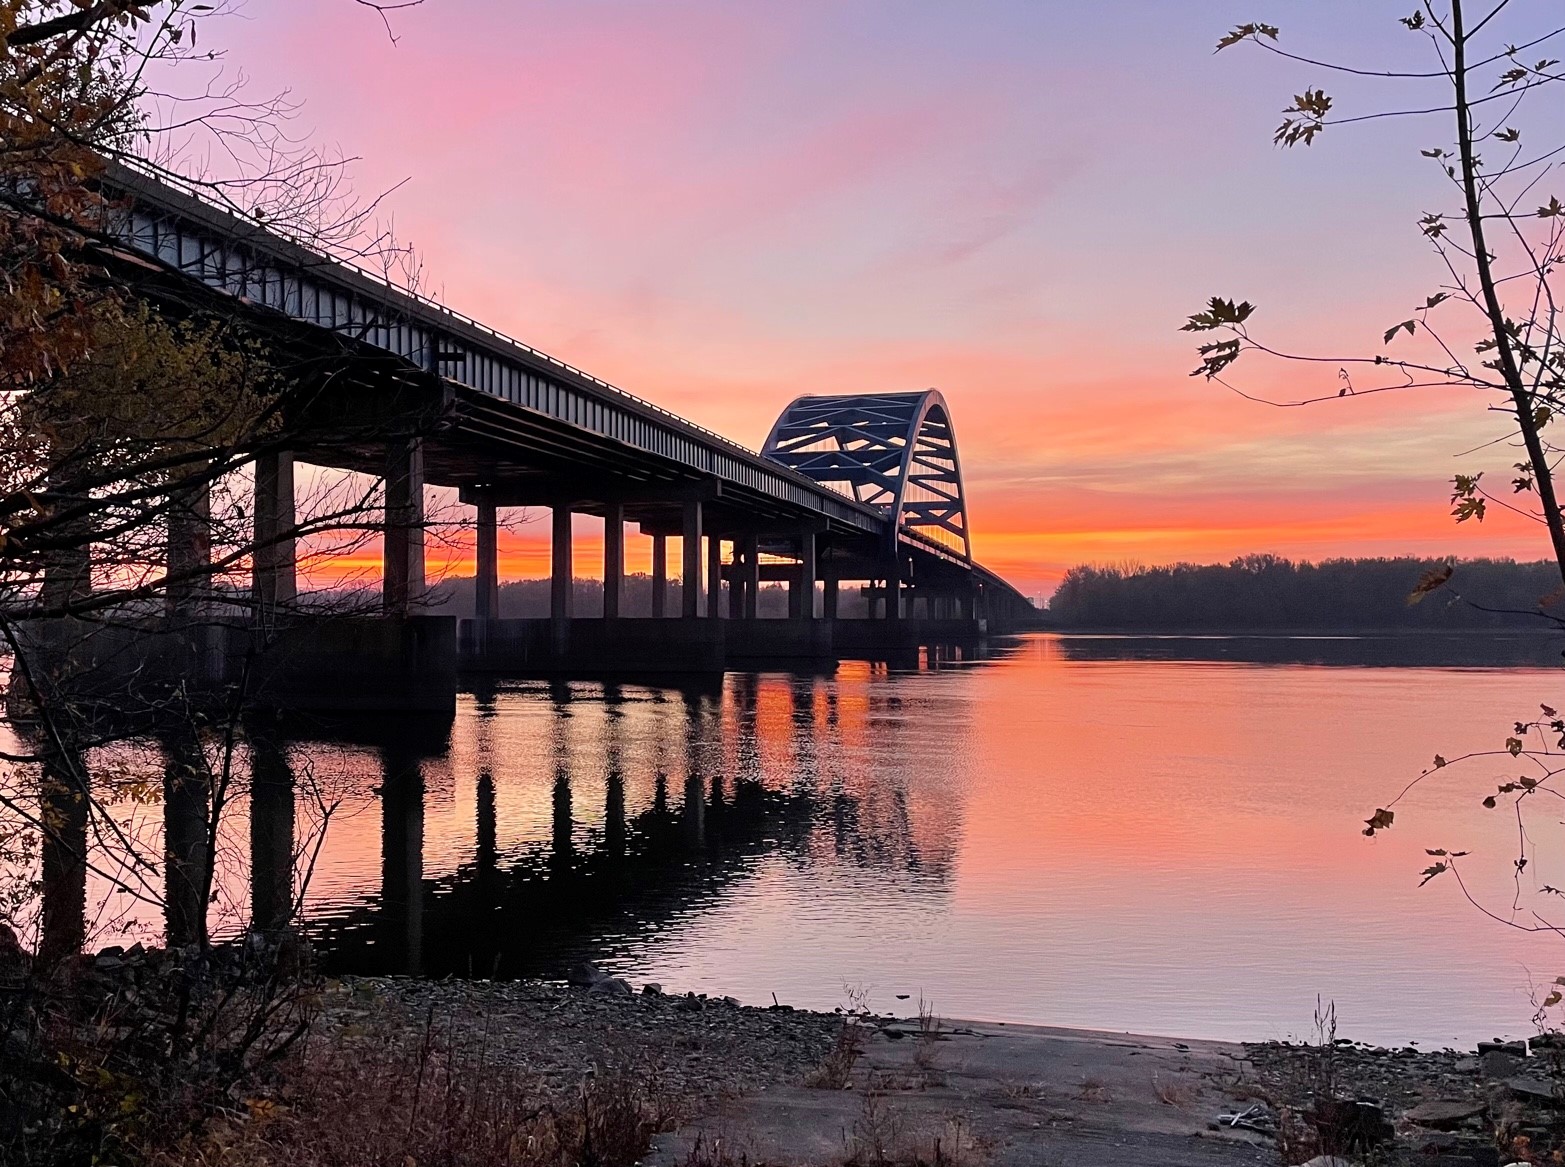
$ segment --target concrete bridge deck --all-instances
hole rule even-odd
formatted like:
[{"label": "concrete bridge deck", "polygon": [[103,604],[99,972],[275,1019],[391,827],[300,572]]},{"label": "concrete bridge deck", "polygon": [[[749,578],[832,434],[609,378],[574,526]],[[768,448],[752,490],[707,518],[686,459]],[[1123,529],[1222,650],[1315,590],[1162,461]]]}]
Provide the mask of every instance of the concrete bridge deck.
[{"label": "concrete bridge deck", "polygon": [[[282,686],[299,701],[380,702],[388,709],[450,703],[456,670],[574,673],[715,671],[765,660],[827,662],[848,655],[903,658],[930,643],[969,644],[1030,622],[1036,613],[1016,589],[972,558],[954,429],[944,400],[935,392],[802,397],[788,406],[758,453],[471,320],[137,172],[115,166],[106,183],[121,199],[103,258],[151,303],[236,318],[323,387],[291,422],[294,446],[256,457],[252,508],[255,545],[248,610],[219,616],[189,597],[170,607],[170,619],[206,647],[180,649],[173,657],[212,660],[272,635],[271,651],[280,674],[321,678],[319,684]],[[295,550],[297,462],[368,473],[383,480],[381,609],[388,624],[328,622],[303,635]],[[418,620],[426,587],[427,486],[455,487],[475,526],[475,618],[441,631]],[[551,609],[547,621],[500,620],[498,511],[517,505],[551,510]],[[573,515],[603,519],[603,617],[585,620],[572,610]],[[652,541],[653,621],[622,617],[627,527]],[[186,570],[211,548],[204,533],[170,530],[169,553]],[[759,619],[759,591],[768,582],[787,586],[789,620]],[[839,596],[846,585],[866,596],[872,620],[840,620]],[[678,610],[667,612],[671,541],[679,548]],[[215,663],[200,670],[215,682],[233,670]],[[102,645],[84,653],[101,667]]]}]

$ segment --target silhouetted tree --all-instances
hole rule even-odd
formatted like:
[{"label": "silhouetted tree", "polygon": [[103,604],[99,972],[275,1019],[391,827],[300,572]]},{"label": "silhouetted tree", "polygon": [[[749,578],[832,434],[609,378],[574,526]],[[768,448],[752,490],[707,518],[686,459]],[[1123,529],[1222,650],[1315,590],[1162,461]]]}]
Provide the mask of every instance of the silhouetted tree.
[{"label": "silhouetted tree", "polygon": [[[1284,110],[1273,140],[1284,147],[1308,146],[1334,128],[1374,120],[1413,120],[1422,136],[1409,142],[1449,185],[1452,203],[1421,215],[1416,225],[1445,268],[1448,277],[1403,319],[1388,320],[1376,353],[1307,355],[1274,347],[1254,332],[1254,304],[1215,297],[1183,327],[1220,336],[1200,346],[1199,375],[1237,389],[1226,379],[1235,361],[1252,354],[1322,366],[1337,377],[1328,391],[1273,405],[1308,405],[1429,387],[1465,388],[1509,423],[1510,491],[1493,490],[1479,473],[1454,476],[1451,511],[1458,522],[1482,521],[1489,506],[1506,507],[1543,528],[1555,571],[1550,595],[1517,607],[1565,626],[1551,610],[1565,592],[1565,521],[1557,493],[1556,468],[1564,446],[1552,436],[1565,398],[1565,328],[1555,287],[1565,258],[1565,204],[1557,187],[1561,143],[1557,106],[1540,105],[1565,84],[1561,60],[1551,56],[1565,30],[1558,7],[1512,5],[1509,0],[1422,0],[1399,24],[1429,50],[1422,69],[1317,60],[1286,50],[1278,26],[1254,22],[1237,26],[1216,44],[1219,51],[1246,44],[1319,72],[1383,80],[1414,92],[1405,103],[1344,112],[1319,84],[1307,83]],[[1515,902],[1507,909],[1478,904],[1485,913],[1513,927],[1565,936],[1557,912],[1559,892],[1539,873],[1538,856],[1564,856],[1556,814],[1527,814],[1556,795],[1552,782],[1565,770],[1565,719],[1546,702],[1537,714],[1521,716],[1501,748],[1454,760],[1437,756],[1427,774],[1457,761],[1496,761],[1523,771],[1482,799],[1493,810],[1502,798],[1513,804],[1519,823]],[[1456,863],[1466,852],[1434,848],[1424,882],[1450,872],[1472,900]],[[1449,585],[1454,567],[1448,563],[1427,572],[1412,589],[1410,604]],[[1392,826],[1397,799],[1367,819],[1366,835]],[[1563,999],[1557,988],[1540,1002],[1540,1025]],[[1433,119],[1445,126],[1441,141],[1428,126]]]}]

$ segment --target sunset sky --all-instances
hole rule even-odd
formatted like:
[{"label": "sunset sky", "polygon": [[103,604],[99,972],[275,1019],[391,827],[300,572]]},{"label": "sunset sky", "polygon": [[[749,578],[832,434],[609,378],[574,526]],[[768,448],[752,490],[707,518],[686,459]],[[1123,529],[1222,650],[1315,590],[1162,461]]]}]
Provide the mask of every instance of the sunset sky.
[{"label": "sunset sky", "polygon": [[[978,557],[1039,594],[1075,562],[1209,560],[1262,550],[1298,557],[1396,553],[1541,556],[1543,536],[1519,519],[1456,527],[1446,513],[1453,471],[1509,468],[1509,450],[1455,456],[1505,432],[1497,418],[1450,389],[1277,410],[1191,377],[1193,341],[1177,327],[1213,293],[1255,300],[1270,338],[1316,352],[1374,354],[1382,334],[1434,290],[1440,274],[1413,221],[1447,201],[1417,149],[1450,139],[1440,118],[1329,131],[1311,151],[1272,147],[1279,111],[1303,85],[1328,83],[1344,110],[1378,109],[1396,89],[1340,85],[1319,71],[1239,48],[1213,57],[1214,41],[1242,20],[1273,20],[1293,50],[1380,65],[1420,49],[1387,2],[1176,0],[926,2],[922,0],[557,0],[434,0],[391,15],[394,44],[374,13],[347,0],[256,0],[201,29],[258,96],[284,90],[303,104],[293,132],[354,157],[353,185],[366,195],[403,183],[384,205],[422,257],[427,288],[449,305],[754,448],[795,394],[939,387],[953,406]],[[1337,389],[1337,366],[1241,367],[1243,385],[1286,398]],[[507,536],[506,574],[540,574],[547,532],[540,522]],[[1554,3],[1518,3],[1520,25]]]}]

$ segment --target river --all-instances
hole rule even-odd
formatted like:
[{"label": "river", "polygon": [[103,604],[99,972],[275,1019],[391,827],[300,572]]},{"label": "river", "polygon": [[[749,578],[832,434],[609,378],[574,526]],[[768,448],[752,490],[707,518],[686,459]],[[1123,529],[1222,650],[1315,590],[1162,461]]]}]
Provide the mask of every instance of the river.
[{"label": "river", "polygon": [[[397,729],[288,747],[301,790],[300,843],[313,862],[305,909],[331,970],[554,976],[582,957],[638,983],[828,1009],[852,998],[905,1012],[921,997],[943,1016],[1242,1040],[1308,1035],[1317,998],[1334,1001],[1342,1035],[1382,1043],[1461,1044],[1529,1031],[1533,995],[1565,970],[1565,940],[1520,933],[1480,916],[1448,877],[1418,887],[1427,846],[1472,851],[1462,869],[1484,903],[1509,906],[1516,820],[1479,804],[1507,768],[1494,763],[1440,770],[1399,805],[1394,829],[1366,839],[1362,821],[1441,755],[1497,746],[1543,702],[1565,705],[1561,670],[1540,663],[1452,667],[1425,642],[1032,636],[984,663],[903,673],[848,662],[831,677],[733,673],[706,690],[513,681],[462,695],[454,723],[430,734]],[[1526,882],[1565,884],[1561,837],[1541,835]],[[223,853],[242,866],[242,805]],[[313,805],[334,808],[317,853]],[[231,865],[227,900],[243,900]]]}]

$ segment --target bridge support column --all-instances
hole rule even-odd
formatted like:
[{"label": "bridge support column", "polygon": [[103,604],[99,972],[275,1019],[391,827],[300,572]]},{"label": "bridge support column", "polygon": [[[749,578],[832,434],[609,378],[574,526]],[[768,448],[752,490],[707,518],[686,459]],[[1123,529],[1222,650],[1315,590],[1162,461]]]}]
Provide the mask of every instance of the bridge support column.
[{"label": "bridge support column", "polygon": [[[63,607],[91,595],[91,567],[90,526],[84,523],[72,524],[68,534],[79,541],[73,546],[49,553],[44,559],[43,580],[39,598],[44,607]],[[80,497],[64,490],[48,489],[41,500],[51,510],[65,509],[81,501]]]},{"label": "bridge support column", "polygon": [[701,548],[702,540],[702,502],[698,499],[685,499],[682,508],[682,616],[690,620],[700,616],[702,582]]},{"label": "bridge support column", "polygon": [[707,584],[708,592],[707,615],[713,619],[720,619],[723,615],[721,606],[723,542],[717,535],[713,534],[707,536]]},{"label": "bridge support column", "polygon": [[552,640],[556,653],[563,653],[567,647],[569,624],[572,614],[573,571],[572,558],[572,513],[569,505],[557,505],[552,508],[551,558],[551,604]]},{"label": "bridge support column", "polygon": [[605,619],[614,619],[620,616],[622,590],[624,574],[624,504],[615,500],[606,505],[604,524],[603,614]]},{"label": "bridge support column", "polygon": [[171,616],[190,616],[198,610],[210,586],[209,574],[211,563],[211,487],[204,483],[182,490],[172,498],[167,521],[168,540],[166,569],[169,581],[165,598],[167,614]]},{"label": "bridge support column", "polygon": [[253,522],[255,547],[252,556],[252,601],[258,626],[266,630],[275,626],[278,610],[294,601],[297,596],[295,529],[296,519],[294,492],[294,458],[290,452],[275,452],[257,456],[254,472]]},{"label": "bridge support column", "polygon": [[823,582],[822,609],[822,618],[829,621],[836,620],[838,616],[838,605],[839,583],[836,577],[828,576]]},{"label": "bridge support column", "polygon": [[744,552],[742,540],[736,537],[732,542],[732,562],[729,576],[728,615],[730,619],[737,620],[742,619],[744,614]]},{"label": "bridge support column", "polygon": [[492,492],[484,491],[478,494],[475,504],[476,514],[476,548],[474,614],[478,621],[491,621],[499,616],[498,540],[497,506]]},{"label": "bridge support column", "polygon": [[895,620],[902,618],[902,606],[903,588],[902,583],[903,567],[898,557],[893,557],[889,563],[885,581],[884,610],[884,619]]},{"label": "bridge support column", "polygon": [[756,531],[746,532],[743,538],[744,557],[743,572],[743,617],[749,621],[758,618],[758,598],[760,582],[759,547],[759,539]]},{"label": "bridge support column", "polygon": [[667,571],[667,541],[664,535],[652,535],[652,592],[651,609],[653,618],[663,618],[666,614]]},{"label": "bridge support column", "polygon": [[387,616],[408,616],[413,602],[424,592],[425,579],[423,486],[424,482],[424,455],[422,441],[417,438],[393,439],[387,448],[385,519],[383,543],[383,610]]},{"label": "bridge support column", "polygon": [[818,556],[817,533],[813,530],[806,530],[800,534],[800,553],[801,569],[799,582],[801,585],[797,616],[805,620],[813,620],[815,616],[815,583],[818,570]]}]

